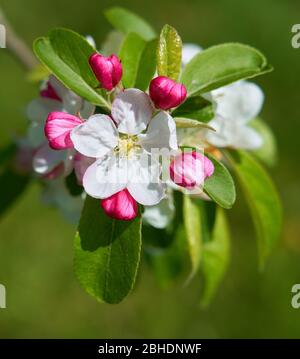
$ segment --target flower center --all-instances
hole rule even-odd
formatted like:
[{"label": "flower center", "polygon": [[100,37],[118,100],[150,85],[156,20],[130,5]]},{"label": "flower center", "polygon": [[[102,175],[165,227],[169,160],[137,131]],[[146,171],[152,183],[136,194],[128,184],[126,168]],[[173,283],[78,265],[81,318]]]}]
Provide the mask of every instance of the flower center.
[{"label": "flower center", "polygon": [[120,134],[117,147],[115,149],[115,153],[116,153],[123,157],[129,157],[134,151],[135,150],[140,147],[138,144],[138,140],[137,136]]}]

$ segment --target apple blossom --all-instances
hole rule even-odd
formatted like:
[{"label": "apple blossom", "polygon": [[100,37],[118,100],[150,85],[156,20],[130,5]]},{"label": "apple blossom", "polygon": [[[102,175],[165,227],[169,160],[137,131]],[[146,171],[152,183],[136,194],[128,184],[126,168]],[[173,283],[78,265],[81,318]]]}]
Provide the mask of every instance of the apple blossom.
[{"label": "apple blossom", "polygon": [[94,198],[105,199],[125,189],[139,203],[145,205],[153,205],[159,203],[165,194],[165,186],[160,179],[161,165],[151,153],[152,149],[159,149],[166,148],[170,150],[177,150],[176,126],[172,117],[167,112],[160,112],[152,118],[153,110],[149,96],[145,93],[137,89],[127,89],[117,95],[112,105],[112,118],[106,115],[94,115],[71,131],[71,138],[77,151],[85,156],[95,158],[95,162],[88,168],[83,177],[83,185],[86,192]]},{"label": "apple blossom", "polygon": [[211,144],[217,147],[229,147],[249,150],[259,148],[262,144],[262,139],[258,132],[248,125],[249,121],[255,118],[261,110],[263,104],[264,96],[260,87],[253,83],[246,81],[240,81],[216,90],[212,91],[211,95],[216,107],[214,119],[208,123],[215,129],[215,132],[207,131],[204,138]]},{"label": "apple blossom", "polygon": [[167,77],[163,76],[158,76],[151,81],[149,89],[150,96],[155,106],[160,109],[167,110],[178,106],[185,100],[187,92],[185,86]]}]

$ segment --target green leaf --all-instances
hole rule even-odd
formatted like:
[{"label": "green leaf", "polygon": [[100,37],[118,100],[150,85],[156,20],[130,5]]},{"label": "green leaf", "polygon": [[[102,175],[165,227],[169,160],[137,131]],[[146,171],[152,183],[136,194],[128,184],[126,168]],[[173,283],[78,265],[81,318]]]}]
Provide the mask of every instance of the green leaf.
[{"label": "green leaf", "polygon": [[194,276],[197,271],[199,267],[202,249],[201,232],[202,232],[201,223],[201,210],[197,202],[192,199],[190,195],[184,195],[183,204],[183,214],[186,236],[191,263],[192,268],[188,280]]},{"label": "green leaf", "polygon": [[187,118],[179,118],[175,117],[174,119],[177,128],[204,128],[209,129],[214,131],[213,127],[210,126],[206,123],[191,119]]},{"label": "green leaf", "polygon": [[257,131],[261,136],[263,140],[263,145],[259,148],[255,150],[251,151],[257,158],[267,165],[271,167],[275,165],[277,161],[278,154],[277,153],[277,146],[275,137],[272,131],[268,125],[263,121],[259,118],[256,118],[248,124]]},{"label": "green leaf", "polygon": [[254,224],[257,232],[260,266],[263,267],[265,260],[276,243],[281,231],[282,211],[279,197],[272,181],[269,176],[262,167],[249,153],[241,151],[232,152],[225,152],[236,173],[238,179],[240,183],[251,212]]},{"label": "green leaf", "polygon": [[129,88],[134,87],[137,77],[138,70],[141,58],[146,45],[146,41],[141,38],[140,36],[135,33],[129,33],[124,40],[120,52],[119,56],[121,60],[123,69],[123,74],[122,81],[125,88]]},{"label": "green leaf", "polygon": [[116,29],[125,34],[133,32],[139,35],[144,39],[148,41],[156,37],[156,34],[153,28],[144,20],[140,16],[121,7],[112,7],[105,11],[104,13],[107,19]]},{"label": "green leaf", "polygon": [[92,71],[88,62],[90,55],[96,51],[86,40],[85,38],[73,31],[65,29],[55,29],[50,32],[48,37],[38,38],[34,43],[33,48],[35,53],[38,58],[65,86],[92,103],[110,111],[110,106],[106,100],[101,96],[99,92],[95,89],[99,84]]},{"label": "green leaf", "polygon": [[214,113],[212,103],[200,96],[194,96],[186,99],[184,103],[172,112],[172,117],[180,117],[192,119],[203,122],[208,122],[214,117]]},{"label": "green leaf", "polygon": [[205,242],[203,246],[203,255],[201,267],[204,279],[204,285],[201,300],[201,304],[203,307],[207,307],[215,293],[220,282],[228,266],[230,250],[230,237],[229,228],[224,210],[218,206],[217,210],[216,217],[212,233],[209,234],[209,238]]},{"label": "green leaf", "polygon": [[82,185],[79,185],[78,182],[75,172],[75,170],[73,170],[65,179],[65,183],[70,195],[74,196],[78,196],[82,194],[83,190],[83,189]]},{"label": "green leaf", "polygon": [[144,49],[141,56],[137,74],[136,78],[135,87],[144,91],[148,88],[150,82],[154,76],[156,69],[156,57],[157,39],[154,39],[154,40],[146,42]]},{"label": "green leaf", "polygon": [[110,218],[106,216],[101,208],[99,200],[92,198],[88,196],[85,202],[77,233],[75,239],[75,272],[79,281],[84,289],[91,295],[100,300],[110,303],[118,303],[126,297],[133,287],[137,273],[140,258],[141,244],[141,221],[140,217],[130,221],[121,221]]},{"label": "green leaf", "polygon": [[223,164],[215,159],[214,157],[206,153],[204,154],[213,162],[215,170],[212,176],[205,180],[204,187],[204,192],[214,201],[222,207],[228,209],[232,207],[234,203],[236,198],[236,194],[235,187],[231,174]]},{"label": "green leaf", "polygon": [[159,41],[157,49],[157,66],[158,74],[162,76],[166,76],[175,80],[178,79],[181,68],[182,46],[182,42],[180,37],[175,29],[169,25],[165,25],[162,30],[160,34]]},{"label": "green leaf", "polygon": [[264,55],[254,48],[238,43],[229,43],[211,47],[195,56],[185,67],[181,76],[181,80],[187,88],[188,94],[190,96],[207,92],[238,80],[250,78],[263,74],[272,70]]}]

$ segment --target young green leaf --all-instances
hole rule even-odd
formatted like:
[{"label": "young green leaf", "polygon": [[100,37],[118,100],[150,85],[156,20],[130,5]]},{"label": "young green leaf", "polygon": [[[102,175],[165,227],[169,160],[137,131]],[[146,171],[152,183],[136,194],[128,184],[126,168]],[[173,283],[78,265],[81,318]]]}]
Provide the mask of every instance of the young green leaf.
[{"label": "young green leaf", "polygon": [[162,30],[159,39],[157,50],[157,66],[158,74],[162,76],[166,76],[176,81],[178,79],[181,68],[182,48],[182,42],[180,37],[175,29],[169,25],[165,25]]},{"label": "young green leaf", "polygon": [[134,87],[137,77],[138,70],[141,58],[146,45],[146,41],[141,37],[135,33],[129,33],[125,38],[121,48],[119,56],[122,63],[123,70],[123,74],[122,81],[125,88],[129,88]]},{"label": "young green leaf", "polygon": [[259,118],[256,118],[248,124],[253,128],[259,133],[263,140],[263,145],[257,149],[251,152],[260,160],[267,165],[271,167],[275,165],[277,161],[277,146],[275,137],[270,127],[263,121]]},{"label": "young green leaf", "polygon": [[144,91],[148,88],[150,82],[154,76],[156,69],[156,57],[157,39],[156,39],[146,42],[146,43],[140,59],[138,70],[136,78],[135,87],[140,89]]},{"label": "young green leaf", "polygon": [[201,267],[204,279],[204,285],[201,300],[201,304],[203,307],[207,307],[211,300],[227,268],[229,260],[230,238],[229,228],[224,210],[218,206],[216,213],[216,217],[212,232],[208,234],[209,238],[204,242],[203,249],[203,258]]},{"label": "young green leaf", "polygon": [[175,117],[174,119],[176,124],[176,127],[179,128],[204,128],[209,129],[214,131],[213,127],[210,126],[206,123],[191,119],[187,118],[179,118]]},{"label": "young green leaf", "polygon": [[67,87],[79,95],[92,103],[101,107],[109,111],[110,106],[106,100],[100,95],[95,88],[99,85],[89,65],[88,61],[91,54],[96,51],[82,36],[70,30],[64,29],[55,29],[50,32],[48,37],[44,38],[38,38],[34,43],[33,48],[36,55],[41,62]]},{"label": "young green leaf", "polygon": [[231,174],[223,164],[215,159],[214,157],[206,153],[204,154],[213,162],[214,166],[214,172],[212,176],[205,180],[204,187],[204,191],[209,197],[223,208],[228,209],[232,207],[234,203],[236,198],[236,194],[235,187]]},{"label": "young green leaf", "polygon": [[141,243],[141,219],[137,218],[129,222],[112,219],[106,216],[101,208],[99,200],[92,198],[88,196],[85,202],[77,233],[75,239],[75,272],[80,283],[85,290],[91,295],[102,301],[109,303],[118,303],[126,297],[133,287],[135,280],[140,259]]},{"label": "young green leaf", "polygon": [[214,116],[213,106],[211,102],[207,100],[200,96],[194,96],[186,99],[186,101],[176,109],[172,112],[172,116],[176,117],[180,117],[192,119],[203,122],[209,122]]},{"label": "young green leaf", "polygon": [[228,84],[238,80],[250,78],[263,74],[272,70],[264,55],[254,48],[242,44],[234,43],[225,44],[214,46],[203,51],[194,57],[185,67],[181,76],[181,80],[187,88],[188,96],[204,93]]},{"label": "young green leaf", "polygon": [[249,206],[257,233],[260,264],[262,267],[266,259],[276,242],[280,234],[282,218],[282,211],[279,197],[272,181],[268,175],[259,163],[255,161],[253,157],[249,153],[241,151],[232,152],[226,152],[226,154],[235,171]]},{"label": "young green leaf", "polygon": [[185,225],[186,236],[191,263],[192,268],[190,275],[188,279],[191,279],[197,272],[199,267],[202,249],[202,243],[201,234],[202,230],[201,225],[201,210],[197,202],[192,199],[190,195],[184,195],[183,205],[184,227]]},{"label": "young green leaf", "polygon": [[140,16],[121,7],[112,7],[105,11],[104,13],[107,19],[116,29],[125,34],[133,32],[139,35],[147,41],[149,41],[155,38],[156,34],[153,28],[144,20]]}]

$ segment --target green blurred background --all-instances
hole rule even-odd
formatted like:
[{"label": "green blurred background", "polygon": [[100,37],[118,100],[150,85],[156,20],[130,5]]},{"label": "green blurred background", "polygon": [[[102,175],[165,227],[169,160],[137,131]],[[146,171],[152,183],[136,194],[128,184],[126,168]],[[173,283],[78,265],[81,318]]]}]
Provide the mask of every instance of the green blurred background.
[{"label": "green blurred background", "polygon": [[[263,273],[259,273],[257,266],[256,245],[250,217],[241,198],[230,213],[232,229],[232,253],[229,270],[214,300],[206,311],[201,310],[199,303],[201,285],[198,277],[187,287],[178,286],[164,292],[157,287],[147,266],[143,264],[135,290],[122,304],[111,306],[97,303],[80,288],[72,272],[73,238],[74,228],[66,223],[54,209],[47,208],[40,204],[40,190],[35,184],[30,186],[23,197],[0,219],[0,282],[7,287],[7,309],[0,311],[0,338],[11,338],[55,337],[62,338],[158,338],[162,337],[171,338],[291,338],[300,337],[300,311],[291,307],[291,288],[294,283],[300,283],[300,195],[298,158],[299,150],[300,113],[299,108],[300,49],[293,49],[291,45],[291,26],[300,22],[300,2],[289,0],[254,0],[250,1],[230,0],[202,0],[126,1],[88,0],[84,1],[64,0],[1,0],[1,6],[17,32],[22,36],[29,46],[37,36],[46,34],[49,29],[58,26],[69,27],[83,34],[91,34],[100,45],[110,27],[102,15],[102,10],[115,4],[127,7],[143,16],[159,30],[166,22],[176,27],[185,42],[195,42],[205,47],[224,42],[236,41],[252,45],[261,50],[275,67],[275,72],[257,79],[265,92],[266,100],[262,116],[275,132],[280,149],[278,166],[270,171],[278,187],[283,201],[285,218],[282,238],[273,253]],[[9,55],[8,50],[0,49],[0,139],[1,147],[9,142],[14,133],[22,132],[26,127],[24,112],[26,104],[38,94],[37,86],[26,81],[25,74],[17,61]]]}]

